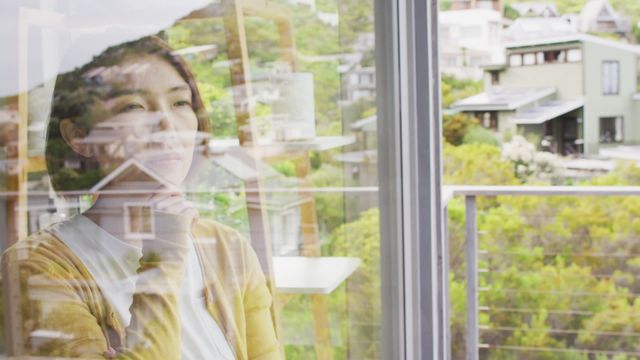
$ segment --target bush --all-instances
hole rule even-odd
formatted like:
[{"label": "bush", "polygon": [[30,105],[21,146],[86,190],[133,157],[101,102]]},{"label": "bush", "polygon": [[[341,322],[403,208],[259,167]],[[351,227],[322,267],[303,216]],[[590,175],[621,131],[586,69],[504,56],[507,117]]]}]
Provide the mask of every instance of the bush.
[{"label": "bush", "polygon": [[485,128],[479,126],[475,126],[468,130],[463,139],[463,144],[486,144],[495,146],[499,146],[499,143],[495,136],[493,132]]},{"label": "bush", "polygon": [[477,119],[463,113],[459,113],[454,115],[447,115],[443,117],[443,136],[447,142],[453,145],[462,145],[464,138],[471,129],[478,126],[478,122]]}]

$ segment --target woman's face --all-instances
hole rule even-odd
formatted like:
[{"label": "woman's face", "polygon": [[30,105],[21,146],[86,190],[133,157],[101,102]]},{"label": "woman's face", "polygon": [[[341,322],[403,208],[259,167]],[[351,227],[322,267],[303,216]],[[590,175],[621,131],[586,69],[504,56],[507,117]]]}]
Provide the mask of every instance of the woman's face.
[{"label": "woman's face", "polygon": [[116,140],[108,145],[97,148],[92,153],[103,168],[112,168],[130,158],[134,158],[174,185],[180,185],[186,177],[192,162],[198,124],[198,120],[192,105],[192,93],[190,88],[173,66],[158,56],[138,56],[129,58],[101,73],[102,82],[100,86],[107,89],[91,109],[91,116],[95,116],[96,122],[86,138],[87,146],[91,146],[92,133],[94,138],[111,135]]}]

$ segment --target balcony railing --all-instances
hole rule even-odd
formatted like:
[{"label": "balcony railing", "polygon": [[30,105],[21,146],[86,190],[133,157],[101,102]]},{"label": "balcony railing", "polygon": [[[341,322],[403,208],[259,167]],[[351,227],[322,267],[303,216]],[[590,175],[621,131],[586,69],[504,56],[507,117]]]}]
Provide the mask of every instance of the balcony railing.
[{"label": "balcony railing", "polygon": [[[466,360],[478,360],[480,349],[490,347],[490,345],[480,343],[479,312],[481,309],[479,302],[479,274],[483,270],[478,268],[478,229],[477,216],[478,210],[477,201],[478,197],[515,196],[553,196],[592,197],[627,196],[631,197],[640,196],[640,187],[592,186],[445,186],[443,190],[443,204],[447,220],[447,207],[453,197],[460,196],[465,198],[465,232],[466,290]],[[555,349],[547,348],[542,351],[579,352],[586,356],[593,355],[613,356],[620,354],[635,358],[640,357],[640,352],[581,349]],[[541,351],[539,348],[504,345],[499,348],[508,351]],[[607,332],[607,335],[616,336],[640,336],[640,333],[628,332]],[[447,257],[444,268],[444,279],[449,279],[449,260]],[[577,334],[579,329],[565,329],[560,331],[569,332]],[[448,238],[448,228],[445,223],[445,233]],[[521,330],[509,327],[508,331]],[[448,258],[448,251],[444,252]],[[551,332],[557,330],[551,328]]]}]

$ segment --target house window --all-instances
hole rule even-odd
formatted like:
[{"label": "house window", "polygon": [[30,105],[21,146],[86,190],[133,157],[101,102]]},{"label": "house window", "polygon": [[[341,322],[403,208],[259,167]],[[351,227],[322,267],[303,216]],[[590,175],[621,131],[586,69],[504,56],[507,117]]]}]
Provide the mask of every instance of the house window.
[{"label": "house window", "polygon": [[599,130],[600,143],[618,143],[623,141],[623,117],[606,117],[600,118],[600,132]]},{"label": "house window", "polygon": [[498,71],[492,71],[490,72],[491,78],[491,84],[494,85],[499,85],[500,81],[500,72]]},{"label": "house window", "polygon": [[526,65],[535,65],[536,63],[536,54],[534,53],[528,53],[523,55],[523,64]]},{"label": "house window", "polygon": [[493,111],[489,111],[487,112],[477,112],[476,111],[475,116],[483,127],[488,128],[486,129],[498,130],[498,116],[497,112]]},{"label": "house window", "polygon": [[558,59],[560,51],[545,51],[544,54],[544,63],[556,63]]},{"label": "house window", "polygon": [[513,54],[509,56],[509,65],[514,67],[521,66],[522,66],[522,55],[520,54]]},{"label": "house window", "polygon": [[602,89],[603,95],[617,95],[619,92],[619,79],[620,75],[619,70],[619,61],[603,61],[602,66]]},{"label": "house window", "polygon": [[124,203],[125,238],[130,239],[150,239],[154,237],[155,231],[154,220],[151,205],[144,203]]},{"label": "house window", "polygon": [[582,50],[580,49],[571,49],[567,51],[567,62],[578,62],[582,61]]}]

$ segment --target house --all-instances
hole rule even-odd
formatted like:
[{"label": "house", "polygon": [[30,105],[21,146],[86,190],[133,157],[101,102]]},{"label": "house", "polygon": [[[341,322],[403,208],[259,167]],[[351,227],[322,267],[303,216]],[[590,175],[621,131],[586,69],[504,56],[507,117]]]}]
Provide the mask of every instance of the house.
[{"label": "house", "polygon": [[603,33],[610,33],[625,37],[629,36],[632,28],[631,23],[631,17],[620,15],[611,5],[608,0],[589,0],[582,9],[580,16],[580,32]]},{"label": "house", "polygon": [[303,5],[308,7],[313,11],[315,11],[316,7],[316,0],[287,0],[288,3],[292,5]]},{"label": "house", "polygon": [[504,32],[503,38],[504,42],[509,42],[533,39],[557,37],[574,34],[578,32],[577,21],[566,15],[561,17],[522,17],[515,20]]},{"label": "house", "polygon": [[502,38],[503,18],[501,12],[491,9],[469,9],[465,10],[442,11],[439,18],[440,44],[440,66],[443,73],[451,74],[459,78],[467,78],[482,79],[482,65],[504,61],[504,51],[502,45]]},{"label": "house", "polygon": [[343,87],[341,105],[346,106],[362,99],[367,100],[375,100],[376,92],[376,87],[375,68],[372,66],[368,66],[364,67],[359,64],[355,64],[342,73],[342,79]]},{"label": "house", "polygon": [[[250,151],[229,140],[226,145],[219,143],[224,140],[215,140],[210,147],[211,151],[208,156],[196,156],[192,167],[193,171],[183,185],[190,194],[211,193],[217,198],[223,198],[232,205],[228,208],[214,208],[208,214],[220,222],[242,231],[249,231],[248,226],[249,219],[232,213],[266,210],[272,244],[272,252],[274,256],[298,256],[303,246],[301,207],[313,200],[311,194],[303,194],[298,190],[302,186],[297,178],[284,176],[267,163],[259,159]],[[257,183],[262,182],[263,193],[247,190],[247,184]],[[195,205],[199,207],[203,200],[193,199]]]},{"label": "house", "polygon": [[480,9],[490,9],[503,13],[504,4],[503,0],[452,0],[450,10],[457,10]]},{"label": "house", "polygon": [[511,8],[517,12],[522,17],[542,17],[546,18],[551,17],[556,17],[561,16],[555,4],[548,2],[523,2],[521,3],[517,3],[511,4]]},{"label": "house", "polygon": [[[356,121],[349,125],[348,131],[355,135],[356,141],[347,151],[335,156],[335,159],[343,164],[345,186],[353,186],[362,189],[377,187],[378,171],[377,128],[378,117],[374,115]],[[376,192],[345,192],[345,205],[347,209],[346,213],[348,222],[354,220],[358,215],[371,208],[378,206],[378,198]]]},{"label": "house", "polygon": [[473,115],[486,127],[502,133],[506,131],[531,133],[540,137],[551,150],[564,155],[578,153],[597,154],[599,149],[618,145],[640,143],[640,126],[637,121],[640,111],[640,98],[637,78],[640,54],[640,46],[630,45],[586,34],[576,34],[557,38],[535,39],[509,43],[506,47],[507,63],[485,67],[485,91],[452,104],[453,109]]}]

